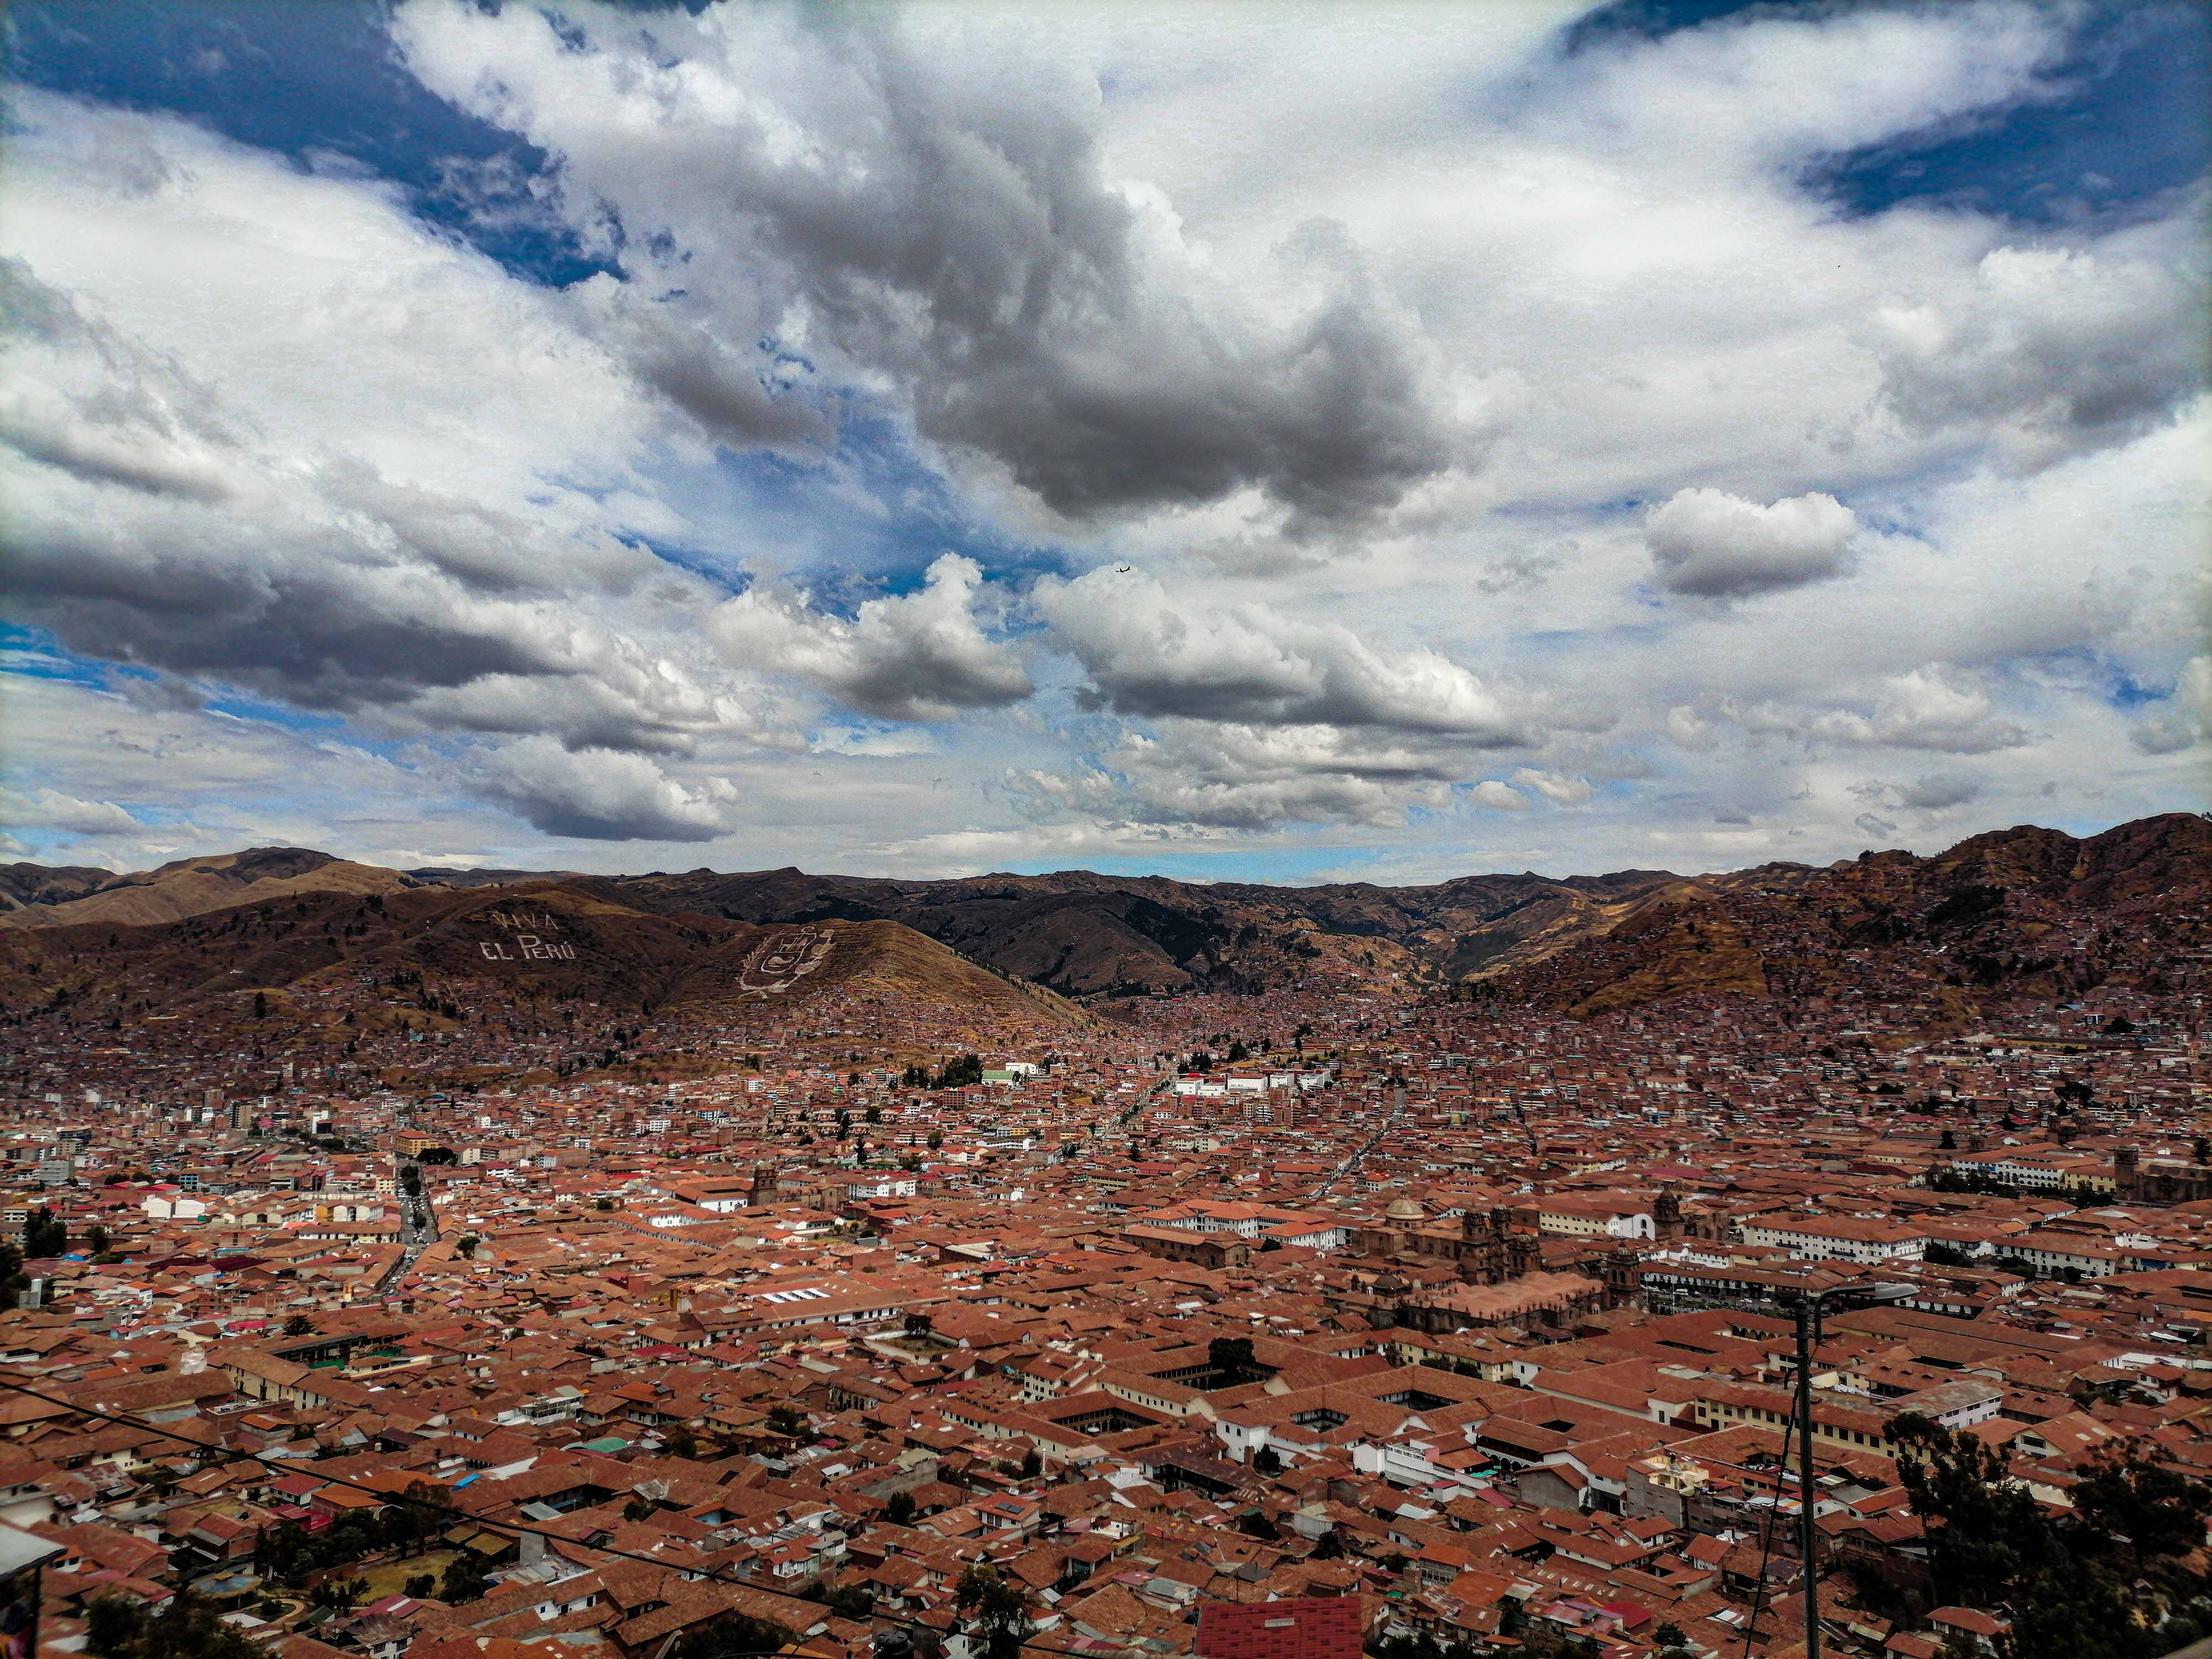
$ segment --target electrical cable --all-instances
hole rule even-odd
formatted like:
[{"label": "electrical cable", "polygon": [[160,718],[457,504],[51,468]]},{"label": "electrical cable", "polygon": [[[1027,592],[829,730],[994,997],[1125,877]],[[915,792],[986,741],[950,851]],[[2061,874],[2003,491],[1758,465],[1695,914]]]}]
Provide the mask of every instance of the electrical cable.
[{"label": "electrical cable", "polygon": [[1785,1433],[1781,1463],[1778,1466],[1773,1498],[1768,1511],[1763,1533],[1759,1571],[1749,1614],[1744,1627],[1742,1653],[1747,1658],[1765,1594],[1775,1522],[1780,1513],[1781,1483],[1780,1473],[1788,1464],[1788,1437]]}]

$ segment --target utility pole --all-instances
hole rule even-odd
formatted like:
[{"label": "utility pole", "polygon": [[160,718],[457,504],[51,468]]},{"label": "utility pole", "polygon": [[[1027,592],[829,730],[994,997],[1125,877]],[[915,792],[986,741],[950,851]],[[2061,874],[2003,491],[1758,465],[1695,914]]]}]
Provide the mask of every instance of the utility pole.
[{"label": "utility pole", "polygon": [[1797,1424],[1799,1436],[1800,1542],[1805,1613],[1805,1659],[1819,1659],[1820,1624],[1817,1605],[1816,1528],[1811,1375],[1812,1353],[1816,1344],[1820,1298],[1818,1295],[1802,1297],[1796,1310]]},{"label": "utility pole", "polygon": [[1820,1659],[1820,1625],[1816,1562],[1817,1530],[1811,1373],[1814,1351],[1820,1339],[1822,1304],[1831,1297],[1847,1297],[1878,1305],[1910,1300],[1917,1291],[1909,1282],[1848,1285],[1800,1297],[1796,1311],[1797,1393],[1796,1416],[1799,1443],[1800,1540],[1802,1574],[1806,1659]]}]

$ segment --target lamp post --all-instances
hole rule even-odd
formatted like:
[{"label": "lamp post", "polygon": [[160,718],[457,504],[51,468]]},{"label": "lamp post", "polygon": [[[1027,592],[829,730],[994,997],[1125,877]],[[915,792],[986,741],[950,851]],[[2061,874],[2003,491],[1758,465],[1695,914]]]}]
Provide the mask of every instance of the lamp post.
[{"label": "lamp post", "polygon": [[1812,1353],[1820,1339],[1820,1324],[1823,1305],[1832,1299],[1852,1299],[1876,1304],[1905,1301],[1917,1292],[1910,1284],[1887,1282],[1838,1286],[1801,1298],[1796,1308],[1796,1416],[1799,1445],[1800,1541],[1805,1612],[1805,1659],[1820,1659],[1814,1485],[1811,1376]]}]

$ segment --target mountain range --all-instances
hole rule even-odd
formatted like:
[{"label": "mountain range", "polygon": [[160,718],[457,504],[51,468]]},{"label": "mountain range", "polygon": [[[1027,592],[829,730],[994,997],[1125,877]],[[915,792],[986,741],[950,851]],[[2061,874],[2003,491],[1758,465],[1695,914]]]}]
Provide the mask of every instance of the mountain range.
[{"label": "mountain range", "polygon": [[561,914],[567,933],[590,942],[589,957],[515,967],[609,1004],[656,1004],[728,985],[732,963],[777,941],[762,930],[813,927],[842,945],[808,994],[875,962],[902,988],[1078,1018],[1071,1000],[1196,990],[1468,988],[1586,1015],[1692,993],[1812,996],[1834,990],[1847,965],[1906,952],[1952,952],[1942,975],[1965,992],[2076,987],[2120,969],[2165,915],[2192,915],[2212,887],[2212,821],[2172,812],[2081,838],[2029,825],[1976,836],[1933,857],[1878,851],[1830,866],[1779,864],[1701,878],[1638,869],[1595,876],[1473,875],[1430,885],[1200,884],[1079,872],[913,881],[772,871],[596,877],[565,872],[391,870],[299,848],[264,848],[178,860],[142,873],[18,864],[0,868],[0,997],[17,1006],[60,957],[112,957],[138,996],[170,1000],[246,982],[281,986],[357,958],[482,975],[476,918],[524,903]]}]

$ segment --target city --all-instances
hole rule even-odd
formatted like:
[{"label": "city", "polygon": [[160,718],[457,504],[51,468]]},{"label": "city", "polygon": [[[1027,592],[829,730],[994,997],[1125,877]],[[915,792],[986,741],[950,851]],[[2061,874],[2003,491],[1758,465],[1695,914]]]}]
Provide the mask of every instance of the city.
[{"label": "city", "polygon": [[[2212,1113],[2205,1071],[2212,823],[2176,814],[2068,848],[2066,880],[2038,891],[1968,882],[2045,843],[2012,831],[1912,866],[1957,890],[1797,985],[1795,923],[1751,933],[1772,988],[1624,994],[1619,1008],[1559,1012],[1559,984],[1634,986],[1668,962],[1610,933],[1441,987],[1335,978],[1248,992],[1023,996],[951,952],[843,964],[884,921],[741,929],[709,995],[621,1018],[558,879],[451,890],[505,939],[578,940],[580,950],[448,951],[449,971],[379,974],[373,933],[293,981],[240,985],[219,965],[162,1008],[118,994],[138,957],[122,935],[253,933],[311,907],[298,875],[280,897],[135,927],[71,917],[129,886],[11,911],[10,959],[106,957],[105,979],[40,1006],[9,1000],[4,1166],[19,1310],[5,1316],[5,1522],[50,1541],[40,1640],[66,1646],[115,1595],[158,1611],[182,1594],[287,1654],[710,1655],[764,1641],[817,1659],[866,1659],[895,1638],[949,1652],[1210,1653],[1234,1609],[1341,1598],[1352,1643],[1387,1654],[1796,1652],[1805,1620],[1801,1468],[1810,1463],[1820,1620],[1831,1650],[1929,1659],[2056,1614],[1963,1564],[1917,1474],[1966,1445],[2063,1526],[2088,1526],[2120,1468],[2185,1480],[2179,1539],[2154,1558],[2129,1510],[2125,1609],[2179,1637],[2212,1605],[2201,1561],[2212,1465]],[[2033,927],[2050,957],[2123,963],[2053,993],[2048,973],[1947,985],[2008,926]],[[1801,1375],[1797,1316],[1830,1309]],[[1777,910],[1781,872],[1746,900]]]}]

